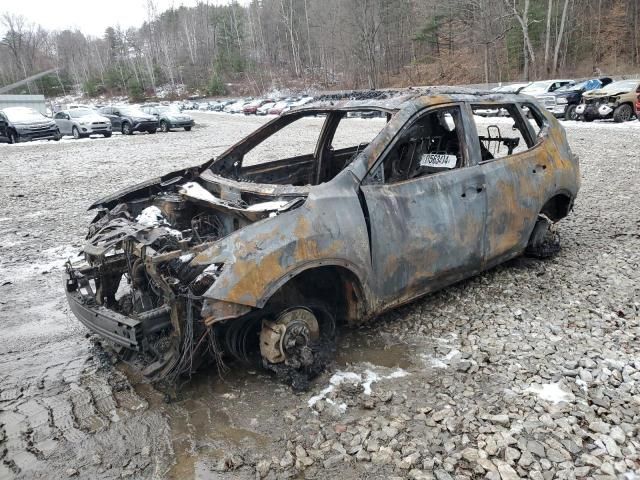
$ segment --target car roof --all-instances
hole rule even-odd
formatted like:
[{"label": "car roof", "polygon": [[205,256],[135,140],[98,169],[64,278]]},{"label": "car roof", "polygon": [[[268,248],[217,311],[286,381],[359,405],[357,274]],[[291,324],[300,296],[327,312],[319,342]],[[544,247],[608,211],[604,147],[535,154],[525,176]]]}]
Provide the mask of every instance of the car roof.
[{"label": "car roof", "polygon": [[397,111],[412,102],[424,105],[433,105],[456,102],[476,102],[491,101],[512,102],[521,101],[526,97],[512,93],[506,93],[460,87],[425,87],[423,88],[411,88],[395,90],[373,90],[340,92],[333,94],[329,94],[318,97],[313,101],[302,106],[292,109],[288,114],[309,110],[354,110],[367,109],[391,112]]}]

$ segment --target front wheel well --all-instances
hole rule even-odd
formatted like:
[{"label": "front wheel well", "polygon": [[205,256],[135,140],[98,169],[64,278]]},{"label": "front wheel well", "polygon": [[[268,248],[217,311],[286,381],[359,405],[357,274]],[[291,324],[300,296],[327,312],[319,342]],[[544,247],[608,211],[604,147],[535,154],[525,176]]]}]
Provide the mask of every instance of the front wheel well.
[{"label": "front wheel well", "polygon": [[306,301],[321,301],[332,309],[338,323],[354,324],[363,317],[363,311],[365,304],[363,291],[360,281],[352,271],[346,268],[337,266],[320,266],[305,270],[290,279],[273,294],[268,301],[267,305],[288,306],[295,304],[302,304]]},{"label": "front wheel well", "polygon": [[568,215],[572,205],[571,197],[568,195],[560,192],[549,199],[542,208],[541,213],[547,216],[551,221],[556,222]]}]

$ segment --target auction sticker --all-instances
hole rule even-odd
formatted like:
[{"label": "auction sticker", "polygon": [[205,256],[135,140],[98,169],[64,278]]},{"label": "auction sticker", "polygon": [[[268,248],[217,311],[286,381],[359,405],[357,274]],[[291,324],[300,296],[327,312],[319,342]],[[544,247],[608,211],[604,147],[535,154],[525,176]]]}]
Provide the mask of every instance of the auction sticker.
[{"label": "auction sticker", "polygon": [[441,154],[437,154],[434,153],[430,154],[423,154],[420,161],[420,166],[424,167],[428,167],[443,168],[451,169],[455,168],[457,162],[457,158],[455,155]]}]

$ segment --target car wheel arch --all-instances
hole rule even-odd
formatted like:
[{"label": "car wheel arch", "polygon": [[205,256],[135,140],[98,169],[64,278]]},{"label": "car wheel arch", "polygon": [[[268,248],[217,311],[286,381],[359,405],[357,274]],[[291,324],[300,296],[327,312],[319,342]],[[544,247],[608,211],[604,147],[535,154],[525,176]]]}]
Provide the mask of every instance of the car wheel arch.
[{"label": "car wheel arch", "polygon": [[554,222],[556,222],[567,216],[573,205],[573,196],[568,192],[563,190],[554,193],[544,204],[540,212],[541,214],[545,215]]},{"label": "car wheel arch", "polygon": [[336,304],[340,309],[342,314],[341,318],[348,324],[355,324],[367,318],[368,309],[370,295],[359,269],[350,262],[339,260],[323,260],[319,261],[308,262],[290,271],[269,286],[256,304],[257,308],[262,308],[268,304],[274,302],[280,296],[286,297],[291,290],[305,291],[304,284],[317,286],[317,282],[330,282],[335,290],[335,297],[329,300],[329,304]]}]

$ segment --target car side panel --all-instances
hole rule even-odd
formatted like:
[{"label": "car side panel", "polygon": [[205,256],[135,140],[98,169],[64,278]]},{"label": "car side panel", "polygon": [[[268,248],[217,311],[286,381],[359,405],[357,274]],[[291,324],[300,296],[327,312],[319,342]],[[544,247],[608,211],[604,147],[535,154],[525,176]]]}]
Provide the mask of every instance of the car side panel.
[{"label": "car side panel", "polygon": [[203,295],[207,298],[256,307],[262,307],[270,297],[285,282],[299,272],[311,267],[337,265],[351,270],[360,281],[365,292],[370,291],[369,284],[370,256],[366,225],[358,197],[356,180],[348,174],[337,184],[324,184],[312,192],[304,205],[295,210],[255,223],[237,231],[196,256],[190,265],[223,263],[222,272],[211,288]]}]

